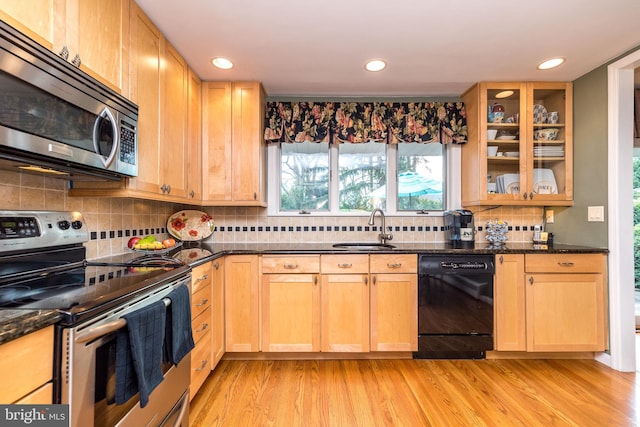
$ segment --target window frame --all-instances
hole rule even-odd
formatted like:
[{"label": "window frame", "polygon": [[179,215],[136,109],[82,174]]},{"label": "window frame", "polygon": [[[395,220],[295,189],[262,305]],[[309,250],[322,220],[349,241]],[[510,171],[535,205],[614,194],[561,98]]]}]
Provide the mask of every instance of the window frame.
[{"label": "window frame", "polygon": [[[338,180],[333,179],[333,175],[338,169],[338,144],[329,144],[329,157],[330,177],[329,194],[336,197],[330,197],[329,211],[280,211],[280,178],[281,174],[280,155],[280,144],[273,143],[267,145],[267,215],[283,217],[362,217],[370,215],[365,212],[340,212],[338,199],[339,185]],[[438,217],[443,215],[444,210],[461,207],[460,174],[452,171],[460,171],[461,145],[453,144],[444,145],[444,162],[445,195],[443,211],[397,211],[397,149],[388,143],[386,149],[387,159],[386,171],[388,184],[393,180],[393,185],[387,185],[387,202],[385,214],[395,216],[411,216]]]}]

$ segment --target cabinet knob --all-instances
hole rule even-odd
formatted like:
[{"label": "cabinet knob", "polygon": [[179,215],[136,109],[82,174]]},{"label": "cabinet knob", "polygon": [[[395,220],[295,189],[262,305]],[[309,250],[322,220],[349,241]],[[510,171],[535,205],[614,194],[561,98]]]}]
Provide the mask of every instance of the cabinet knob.
[{"label": "cabinet knob", "polygon": [[372,279],[372,285],[375,286],[376,284],[376,277],[378,276],[373,276]]},{"label": "cabinet knob", "polygon": [[66,45],[62,47],[62,48],[58,54],[59,56],[65,60],[68,60],[69,55],[69,51],[67,46]]},{"label": "cabinet knob", "polygon": [[534,279],[532,275],[529,279],[529,282],[532,286],[534,283]]},{"label": "cabinet knob", "polygon": [[80,54],[76,54],[72,60],[71,63],[75,66],[79,68],[81,64],[81,59],[79,55]]},{"label": "cabinet knob", "polygon": [[500,256],[499,259],[500,264],[503,264],[504,260],[503,256]]},{"label": "cabinet knob", "polygon": [[197,334],[198,333],[205,331],[208,327],[209,326],[208,323],[203,323],[201,327],[202,328],[196,329]]},{"label": "cabinet knob", "polygon": [[534,194],[535,193],[531,192],[529,194],[529,199],[532,200],[534,196]]},{"label": "cabinet knob", "polygon": [[219,262],[215,262],[214,266],[216,270],[218,270],[220,266]]},{"label": "cabinet knob", "polygon": [[195,193],[192,189],[191,192],[190,191],[189,195],[192,199],[193,197],[194,199]]},{"label": "cabinet knob", "polygon": [[364,283],[366,287],[368,284],[368,277],[365,276],[364,279]]},{"label": "cabinet knob", "polygon": [[171,186],[169,185],[167,185],[167,193],[170,193],[171,189]]},{"label": "cabinet knob", "polygon": [[208,362],[208,360],[202,360],[201,362],[201,366],[197,368],[194,370],[198,372],[203,370],[206,366]]},{"label": "cabinet knob", "polygon": [[254,191],[253,196],[254,200],[257,200],[257,193],[255,192]]}]

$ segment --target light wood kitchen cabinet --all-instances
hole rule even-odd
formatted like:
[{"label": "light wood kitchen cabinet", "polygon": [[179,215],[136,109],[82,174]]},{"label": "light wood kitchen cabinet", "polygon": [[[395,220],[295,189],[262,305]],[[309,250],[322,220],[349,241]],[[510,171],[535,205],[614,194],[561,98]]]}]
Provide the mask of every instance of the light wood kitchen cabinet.
[{"label": "light wood kitchen cabinet", "polygon": [[160,191],[173,199],[187,199],[187,162],[199,161],[198,157],[191,159],[187,159],[187,125],[188,103],[188,87],[189,79],[187,63],[169,43],[165,43],[161,71],[161,122],[162,132],[157,149],[160,154]]},{"label": "light wood kitchen cabinet", "polygon": [[262,350],[270,352],[315,352],[320,351],[320,286],[319,282],[320,264],[320,255],[276,256],[264,255],[262,259],[262,321],[261,325],[262,337]]},{"label": "light wood kitchen cabinet", "polygon": [[186,150],[187,154],[186,161],[187,183],[187,198],[191,200],[201,201],[202,197],[202,102],[202,84],[200,79],[190,67],[188,73],[187,137],[186,142]]},{"label": "light wood kitchen cabinet", "polygon": [[[498,255],[496,266],[496,350],[504,350],[538,352],[603,351],[607,348],[607,323],[605,318],[606,304],[606,254],[526,254],[522,255]],[[515,308],[524,306],[524,312]],[[522,344],[524,334],[526,345]]]},{"label": "light wood kitchen cabinet", "polygon": [[224,258],[213,260],[212,279],[212,350],[212,364],[211,369],[213,370],[222,358],[225,351],[225,317],[224,284]]},{"label": "light wood kitchen cabinet", "polygon": [[369,255],[321,255],[321,352],[368,352],[370,348],[369,305]]},{"label": "light wood kitchen cabinet", "polygon": [[[462,95],[467,114],[468,142],[462,148],[462,206],[490,205],[569,206],[573,204],[573,163],[572,84],[565,82],[481,82],[472,87]],[[556,137],[545,141],[539,133],[557,130]],[[489,152],[489,147],[497,148],[497,155]],[[558,118],[552,118],[553,112]]]},{"label": "light wood kitchen cabinet", "polygon": [[190,196],[188,176],[189,163],[201,161],[199,155],[194,159],[187,156],[197,150],[188,139],[189,111],[199,114],[198,110],[189,109],[189,85],[193,79],[189,75],[189,69],[185,62],[139,7],[133,4],[131,11],[131,23],[130,66],[131,78],[130,97],[139,107],[138,134],[138,176],[121,180],[117,182],[74,182],[74,187],[68,193],[73,196],[99,196],[140,198],[171,202],[193,202],[194,198]]},{"label": "light wood kitchen cabinet", "polygon": [[526,306],[524,263],[524,254],[502,254],[496,257],[494,281],[494,294],[495,330],[494,343],[497,351],[526,351]]},{"label": "light wood kitchen cabinet", "polygon": [[258,255],[227,255],[225,259],[224,267],[225,319],[225,352],[260,352],[260,318],[259,314],[260,306],[259,263]]},{"label": "light wood kitchen cabinet", "polygon": [[34,404],[49,404],[53,402],[52,388],[51,384],[53,371],[54,334],[53,325],[0,345],[0,375],[3,379],[0,383],[0,404],[10,404],[20,402]]},{"label": "light wood kitchen cabinet", "polygon": [[25,2],[21,1],[1,0],[0,5],[0,17],[8,23],[40,44],[58,54],[65,48],[68,53],[68,61],[72,61],[77,55],[80,61],[80,69],[120,93],[127,87],[126,80],[128,74],[126,53],[129,36],[129,0],[38,0]]},{"label": "light wood kitchen cabinet", "polygon": [[418,347],[417,280],[417,255],[413,254],[371,254],[370,259],[371,289],[370,307],[371,321],[371,341],[371,351],[417,351]]},{"label": "light wood kitchen cabinet", "polygon": [[190,353],[191,361],[190,399],[192,399],[206,379],[211,370],[212,360],[212,275],[212,262],[208,262],[193,268],[192,272],[191,289],[191,301],[192,331],[195,347]]},{"label": "light wood kitchen cabinet", "polygon": [[264,91],[260,82],[204,82],[202,95],[203,109],[203,201],[204,205],[266,206],[266,146],[263,135],[264,117]]}]

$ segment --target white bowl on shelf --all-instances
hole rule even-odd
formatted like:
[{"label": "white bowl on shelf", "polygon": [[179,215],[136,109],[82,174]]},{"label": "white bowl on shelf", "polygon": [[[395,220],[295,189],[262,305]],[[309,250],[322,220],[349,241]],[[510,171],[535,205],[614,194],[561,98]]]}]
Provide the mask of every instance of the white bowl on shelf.
[{"label": "white bowl on shelf", "polygon": [[487,132],[487,139],[490,140],[494,140],[496,137],[498,130],[496,129],[488,129]]},{"label": "white bowl on shelf", "polygon": [[488,146],[487,149],[487,155],[490,157],[494,157],[497,155],[498,147],[499,146]]},{"label": "white bowl on shelf", "polygon": [[516,158],[519,157],[519,152],[505,152],[505,154],[503,154],[507,157],[512,157]]}]

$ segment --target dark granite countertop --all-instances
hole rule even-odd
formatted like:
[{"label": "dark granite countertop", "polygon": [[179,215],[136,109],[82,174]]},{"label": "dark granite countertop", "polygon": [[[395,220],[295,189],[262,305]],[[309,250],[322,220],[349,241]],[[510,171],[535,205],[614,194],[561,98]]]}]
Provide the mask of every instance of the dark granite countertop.
[{"label": "dark granite countertop", "polygon": [[54,324],[58,322],[60,318],[59,314],[54,310],[3,310],[0,310],[0,345],[4,343],[20,337],[27,334]]},{"label": "dark granite countertop", "polygon": [[485,243],[476,243],[475,248],[455,249],[448,247],[443,243],[397,243],[392,241],[393,249],[379,249],[368,251],[335,248],[331,243],[201,243],[192,242],[184,245],[178,251],[180,258],[188,262],[193,266],[212,260],[225,255],[238,254],[292,254],[309,253],[325,254],[382,253],[426,253],[487,254],[510,253],[545,253],[549,254],[566,253],[608,253],[608,249],[564,244],[555,244],[551,246],[543,245],[535,245],[531,243],[512,243],[499,247],[490,246]]},{"label": "dark granite countertop", "polygon": [[[395,248],[388,250],[375,250],[371,251],[349,250],[334,248],[332,243],[216,243],[186,242],[179,248],[171,254],[188,263],[193,267],[226,255],[241,254],[358,254],[374,253],[378,254],[401,253],[496,254],[503,253],[544,253],[548,254],[567,253],[607,253],[608,249],[562,244],[555,244],[550,247],[535,245],[531,243],[510,243],[502,247],[493,247],[486,244],[477,242],[474,248],[462,249],[452,249],[441,243],[404,243],[391,241]],[[58,322],[59,316],[55,310],[0,310],[0,344]]]}]

